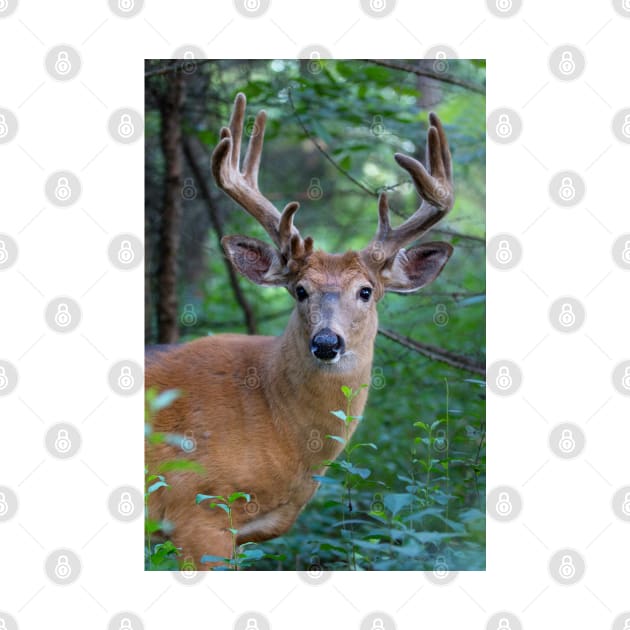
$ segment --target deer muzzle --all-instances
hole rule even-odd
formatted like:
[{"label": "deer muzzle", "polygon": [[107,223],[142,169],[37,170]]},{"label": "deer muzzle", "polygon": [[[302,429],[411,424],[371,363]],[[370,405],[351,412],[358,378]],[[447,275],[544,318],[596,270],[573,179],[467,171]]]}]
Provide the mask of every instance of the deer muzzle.
[{"label": "deer muzzle", "polygon": [[312,337],[311,344],[311,352],[319,360],[330,362],[335,362],[345,352],[345,343],[344,339],[329,328],[323,328]]}]

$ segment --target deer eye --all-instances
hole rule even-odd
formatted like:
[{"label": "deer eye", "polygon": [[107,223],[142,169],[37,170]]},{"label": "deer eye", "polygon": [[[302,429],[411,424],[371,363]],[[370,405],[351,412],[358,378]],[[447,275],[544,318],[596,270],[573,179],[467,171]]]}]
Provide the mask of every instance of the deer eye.
[{"label": "deer eye", "polygon": [[359,296],[362,301],[367,302],[368,302],[372,294],[372,289],[369,287],[362,287],[359,292]]},{"label": "deer eye", "polygon": [[308,298],[308,294],[306,290],[300,285],[296,287],[296,294],[297,298],[300,302],[306,300],[304,299]]}]

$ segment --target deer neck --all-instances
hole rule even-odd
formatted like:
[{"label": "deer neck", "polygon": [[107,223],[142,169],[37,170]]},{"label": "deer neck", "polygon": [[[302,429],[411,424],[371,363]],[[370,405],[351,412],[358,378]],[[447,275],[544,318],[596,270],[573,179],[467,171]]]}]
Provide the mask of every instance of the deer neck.
[{"label": "deer neck", "polygon": [[[315,453],[315,459],[322,460],[322,454],[331,459],[337,456],[343,447],[339,442],[327,439],[325,435],[337,435],[345,437],[346,429],[341,421],[330,412],[341,410],[347,413],[348,402],[341,390],[342,386],[361,391],[351,403],[350,416],[361,416],[367,400],[368,390],[361,385],[369,385],[371,375],[374,338],[378,327],[374,324],[374,334],[368,338],[362,347],[353,348],[346,364],[321,365],[310,352],[310,341],[303,333],[298,314],[294,311],[282,336],[278,337],[268,363],[266,389],[275,414],[306,445],[310,439],[321,440],[325,444],[322,453]],[[347,438],[356,430],[357,422],[353,422],[348,427]]]}]

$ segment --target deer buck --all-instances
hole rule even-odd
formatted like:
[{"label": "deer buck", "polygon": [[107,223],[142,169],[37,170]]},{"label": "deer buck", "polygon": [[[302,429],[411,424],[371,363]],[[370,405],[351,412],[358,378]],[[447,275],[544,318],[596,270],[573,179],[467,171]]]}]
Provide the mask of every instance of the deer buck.
[{"label": "deer buck", "polygon": [[[432,242],[404,248],[443,218],[453,205],[452,164],[446,136],[438,117],[432,112],[427,137],[427,167],[411,157],[396,153],[393,158],[410,175],[422,201],[415,213],[396,228],[390,225],[387,196],[383,192],[378,199],[378,224],[375,236],[364,250],[333,254],[314,249],[311,237],[303,238],[292,222],[299,203],[288,203],[281,214],[259,190],[258,177],[267,113],[259,111],[241,169],[240,158],[246,99],[241,92],[236,97],[228,129],[221,129],[220,140],[212,155],[212,169],[216,184],[263,226],[274,245],[246,236],[225,236],[221,242],[227,256],[239,272],[259,286],[285,287],[296,303],[283,335],[277,337],[224,334],[206,337],[160,352],[147,360],[146,387],[161,391],[179,389],[180,397],[153,417],[153,430],[194,437],[195,449],[185,457],[199,463],[205,472],[178,471],[165,474],[170,487],[150,494],[149,517],[172,524],[171,540],[182,549],[182,555],[198,565],[203,554],[231,559],[234,544],[264,541],[286,533],[319,486],[312,476],[325,474],[327,465],[343,451],[343,444],[325,436],[340,434],[340,420],[330,412],[347,407],[341,386],[357,389],[370,381],[377,322],[377,303],[387,291],[402,293],[415,291],[436,279],[453,251],[448,243]],[[251,500],[239,499],[233,506],[231,527],[224,511],[196,503],[197,494],[229,496],[237,492],[249,493]],[[158,471],[161,463],[182,457],[177,447],[163,443],[147,446],[146,460],[149,473]],[[368,394],[365,387],[351,402],[351,416],[362,415]],[[321,448],[313,448],[313,436],[320,437]],[[351,421],[348,436],[355,430],[357,421]]]}]

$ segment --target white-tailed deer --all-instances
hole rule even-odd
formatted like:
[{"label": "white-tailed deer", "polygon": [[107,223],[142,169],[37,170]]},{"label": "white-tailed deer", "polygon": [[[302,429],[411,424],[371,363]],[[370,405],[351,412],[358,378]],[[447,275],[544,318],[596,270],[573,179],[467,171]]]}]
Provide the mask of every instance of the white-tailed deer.
[{"label": "white-tailed deer", "polygon": [[[431,112],[427,140],[427,168],[411,157],[395,153],[396,162],[409,173],[423,202],[413,215],[394,229],[390,224],[386,193],[379,195],[377,233],[365,249],[336,255],[313,249],[312,238],[302,238],[292,222],[299,204],[289,203],[281,214],[259,190],[257,181],[267,114],[258,112],[242,168],[239,163],[246,103],[245,95],[237,94],[230,122],[212,155],[212,171],[217,184],[264,227],[274,246],[246,236],[227,236],[221,241],[227,255],[239,272],[260,286],[284,286],[297,302],[282,336],[274,337],[225,334],[201,338],[158,354],[147,363],[146,386],[161,391],[177,389],[181,395],[152,419],[154,431],[185,435],[194,440],[195,449],[184,456],[201,464],[205,473],[178,471],[165,474],[171,487],[150,494],[149,511],[151,518],[172,523],[171,540],[198,565],[203,554],[231,558],[233,542],[225,511],[196,504],[197,494],[228,496],[239,491],[251,494],[251,503],[239,499],[231,511],[237,544],[274,538],[288,531],[319,485],[312,477],[326,473],[325,461],[334,460],[343,449],[342,443],[324,436],[341,434],[340,420],[330,412],[347,406],[341,387],[359,388],[370,381],[377,322],[376,304],[387,291],[410,293],[434,281],[451,255],[451,245],[435,241],[403,249],[443,218],[453,205],[452,164],[446,136],[438,117]],[[179,448],[163,443],[147,447],[146,460],[149,473],[156,473],[163,462],[183,457]],[[367,401],[367,388],[352,401],[351,414],[360,417]],[[320,448],[313,448],[313,436],[317,436]],[[353,421],[349,434],[357,427]]]}]

